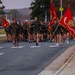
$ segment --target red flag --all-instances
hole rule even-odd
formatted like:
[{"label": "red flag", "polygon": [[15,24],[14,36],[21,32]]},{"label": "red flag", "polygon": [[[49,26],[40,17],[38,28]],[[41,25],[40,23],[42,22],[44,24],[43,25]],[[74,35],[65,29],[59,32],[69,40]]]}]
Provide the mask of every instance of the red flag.
[{"label": "red flag", "polygon": [[53,29],[52,28],[53,23],[54,25],[54,20],[57,20],[58,19],[55,8],[53,2],[51,0],[50,5],[51,9],[50,10],[50,21],[49,30]]},{"label": "red flag", "polygon": [[9,24],[9,23],[5,18],[3,21],[2,28],[4,28],[8,26]]},{"label": "red flag", "polygon": [[69,6],[66,11],[62,18],[61,17],[60,24],[68,30],[75,40],[75,28],[74,23],[70,9],[70,6]]}]

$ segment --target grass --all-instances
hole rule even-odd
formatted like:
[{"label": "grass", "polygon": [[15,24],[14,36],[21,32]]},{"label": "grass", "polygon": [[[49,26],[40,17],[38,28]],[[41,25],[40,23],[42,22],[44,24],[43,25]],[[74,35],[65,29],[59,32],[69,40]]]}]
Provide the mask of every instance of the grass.
[{"label": "grass", "polygon": [[4,30],[5,29],[0,29],[0,36],[2,34],[6,34]]},{"label": "grass", "polygon": [[8,41],[7,40],[6,36],[5,35],[4,37],[0,37],[0,42]]},{"label": "grass", "polygon": [[[0,42],[3,42],[7,40],[6,36],[1,36],[0,38]],[[0,35],[5,34],[6,34],[4,30],[5,29],[0,29]]]}]

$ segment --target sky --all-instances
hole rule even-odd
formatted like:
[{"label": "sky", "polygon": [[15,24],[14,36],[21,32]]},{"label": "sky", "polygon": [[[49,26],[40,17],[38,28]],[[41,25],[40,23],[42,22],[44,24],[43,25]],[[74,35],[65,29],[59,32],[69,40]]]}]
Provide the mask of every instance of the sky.
[{"label": "sky", "polygon": [[3,4],[1,4],[5,6],[5,9],[14,9],[19,8],[17,9],[22,8],[28,7],[26,8],[30,7],[30,3],[34,0],[1,0]]}]

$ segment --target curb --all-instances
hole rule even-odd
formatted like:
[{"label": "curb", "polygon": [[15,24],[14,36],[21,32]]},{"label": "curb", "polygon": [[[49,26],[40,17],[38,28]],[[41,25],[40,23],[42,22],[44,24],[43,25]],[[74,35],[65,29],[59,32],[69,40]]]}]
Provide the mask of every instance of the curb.
[{"label": "curb", "polygon": [[0,37],[2,37],[6,36],[6,34],[1,34]]},{"label": "curb", "polygon": [[71,60],[74,56],[75,54],[74,55],[75,49],[75,45],[73,46],[72,46],[66,50],[64,51],[66,52],[64,52],[59,56],[49,65],[40,73],[37,75],[58,75],[66,66]]},{"label": "curb", "polygon": [[75,56],[75,52],[68,60],[57,72],[53,75],[59,75],[59,74],[67,65],[73,58]]}]

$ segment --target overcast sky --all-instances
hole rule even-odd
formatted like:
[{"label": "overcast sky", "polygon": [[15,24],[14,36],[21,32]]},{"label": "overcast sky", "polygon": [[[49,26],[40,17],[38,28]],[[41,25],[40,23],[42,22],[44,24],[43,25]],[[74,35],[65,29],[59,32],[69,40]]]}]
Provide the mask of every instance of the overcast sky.
[{"label": "overcast sky", "polygon": [[34,0],[0,0],[2,1],[4,6],[5,6],[5,9],[14,9],[19,8],[30,7],[30,3]]}]

